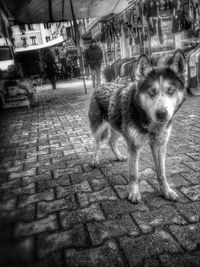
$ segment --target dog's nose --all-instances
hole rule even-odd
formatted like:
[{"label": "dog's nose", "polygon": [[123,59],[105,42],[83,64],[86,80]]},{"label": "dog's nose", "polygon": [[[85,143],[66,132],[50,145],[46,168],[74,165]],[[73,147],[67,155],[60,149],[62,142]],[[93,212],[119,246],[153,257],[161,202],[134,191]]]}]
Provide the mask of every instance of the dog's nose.
[{"label": "dog's nose", "polygon": [[167,114],[166,110],[160,110],[156,111],[156,117],[158,120],[162,120],[161,121],[166,119],[167,115]]}]

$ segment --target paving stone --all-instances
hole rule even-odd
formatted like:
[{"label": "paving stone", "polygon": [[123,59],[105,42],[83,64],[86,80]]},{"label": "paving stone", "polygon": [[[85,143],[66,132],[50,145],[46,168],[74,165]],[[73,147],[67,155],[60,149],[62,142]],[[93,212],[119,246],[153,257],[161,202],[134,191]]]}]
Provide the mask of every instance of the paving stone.
[{"label": "paving stone", "polygon": [[[122,164],[118,163],[115,166],[115,167],[111,164],[107,162],[106,161],[104,165],[103,164],[101,160],[100,165],[101,170],[105,176],[114,176],[116,174],[120,174],[124,171],[127,171],[128,167],[127,163],[125,161],[122,166]],[[120,166],[118,165],[120,164]]]},{"label": "paving stone", "polygon": [[178,214],[176,210],[169,206],[165,205],[158,209],[149,210],[145,210],[135,211],[132,215],[136,221],[143,232],[144,233],[148,233],[155,229],[157,227],[166,225],[171,224],[186,224],[186,221]]},{"label": "paving stone", "polygon": [[49,189],[51,190],[47,190],[40,193],[38,193],[31,195],[26,195],[20,196],[18,205],[19,207],[23,207],[29,204],[34,203],[41,201],[50,201],[54,199],[54,194],[53,189]]},{"label": "paving stone", "polygon": [[40,175],[33,176],[23,177],[22,180],[22,186],[25,186],[31,183],[33,183],[45,181],[52,179],[52,176],[50,172],[47,172],[47,173]]},{"label": "paving stone", "polygon": [[199,184],[200,182],[200,176],[199,172],[195,173],[197,172],[192,172],[188,173],[182,173],[182,176],[188,180],[190,182],[194,184]]},{"label": "paving stone", "polygon": [[76,166],[72,168],[68,168],[61,170],[55,170],[53,171],[54,175],[55,180],[56,179],[60,177],[60,176],[76,173],[82,173],[82,170],[80,166]]},{"label": "paving stone", "polygon": [[79,193],[77,194],[79,202],[81,207],[87,206],[89,203],[98,202],[104,200],[115,200],[117,198],[115,194],[111,188],[104,188],[103,190],[95,192],[87,193]]},{"label": "paving stone", "polygon": [[25,207],[20,209],[16,209],[9,211],[4,211],[6,210],[0,211],[0,217],[4,220],[8,222],[26,221],[32,221],[34,219],[35,213],[35,206],[34,204],[30,204]]},{"label": "paving stone", "polygon": [[[48,159],[42,160],[35,162],[25,163],[24,166],[24,171],[28,170],[32,168],[37,167],[39,169],[41,169],[42,167],[43,171],[42,173],[43,173],[47,170],[52,168],[50,167],[51,163],[49,157]],[[41,174],[39,171],[38,174]]]},{"label": "paving stone", "polygon": [[172,255],[166,254],[159,256],[162,263],[164,267],[178,267],[176,266],[183,267],[189,266],[193,267],[197,267],[200,266],[200,252],[198,251],[191,253],[177,254]]},{"label": "paving stone", "polygon": [[74,249],[69,249],[65,251],[65,260],[66,266],[71,267],[86,267],[84,266],[91,267],[95,267],[104,266],[106,267],[125,266],[123,261],[121,257],[120,258],[120,253],[118,249],[116,244],[112,241],[108,241],[103,245],[99,247],[93,248],[86,250],[78,251]]},{"label": "paving stone", "polygon": [[104,221],[100,222],[88,223],[88,231],[89,231],[93,246],[94,245],[98,245],[102,243],[106,239],[120,236],[124,235],[135,236],[139,235],[139,232],[133,221],[129,215],[124,215],[123,217],[117,220],[112,220]]},{"label": "paving stone", "polygon": [[105,179],[107,178],[97,178],[95,179],[91,179],[90,182],[91,186],[92,184],[92,188],[94,191],[98,191],[104,189],[104,188],[109,186],[109,184],[107,180]]},{"label": "paving stone", "polygon": [[132,212],[133,212],[133,214],[138,211],[148,210],[148,208],[144,203],[140,203],[136,205],[133,204],[127,200],[122,200],[116,199],[118,200],[106,200],[101,202],[103,208],[107,218],[110,219],[116,219],[122,216],[125,214]]},{"label": "paving stone", "polygon": [[200,220],[200,202],[196,202],[192,203],[179,203],[175,204],[175,206],[179,212],[180,212],[185,216],[187,220],[191,223],[199,222]]},{"label": "paving stone", "polygon": [[49,254],[56,251],[69,247],[82,247],[86,246],[86,238],[83,226],[80,224],[81,225],[76,225],[71,229],[66,231],[53,233],[54,234],[50,234],[43,236],[42,235],[39,237],[38,246],[38,258],[44,258]]},{"label": "paving stone", "polygon": [[132,266],[142,266],[142,262],[147,258],[148,259],[153,256],[158,254],[167,253],[165,252],[172,253],[180,252],[182,250],[181,249],[177,242],[173,239],[171,235],[165,231],[161,229],[159,229],[154,232],[154,233],[134,238],[128,237],[123,237],[119,238],[120,242],[121,245],[131,267]]},{"label": "paving stone", "polygon": [[191,159],[195,160],[196,161],[200,161],[200,155],[197,153],[186,153],[187,156]]},{"label": "paving stone", "polygon": [[16,166],[21,165],[25,163],[31,163],[35,162],[36,164],[37,160],[37,156],[31,156],[33,157],[29,157],[22,160],[24,161],[20,160],[15,160],[13,161],[13,165]]},{"label": "paving stone", "polygon": [[149,255],[151,256],[146,256],[144,259],[143,266],[148,266],[157,267],[161,267],[161,263],[156,254],[155,256]]},{"label": "paving stone", "polygon": [[14,210],[16,205],[16,200],[18,200],[14,197],[12,198],[11,198],[7,200],[1,201],[0,204],[0,210],[11,211],[9,210]]},{"label": "paving stone", "polygon": [[96,169],[92,170],[92,171],[88,173],[76,174],[70,174],[71,179],[73,184],[76,184],[81,182],[86,179],[89,180],[94,178],[98,179],[99,178],[104,178],[104,177],[101,171],[97,169]]},{"label": "paving stone", "polygon": [[196,186],[184,187],[183,187],[180,189],[187,197],[193,201],[197,201],[200,200],[200,185],[194,185]]},{"label": "paving stone", "polygon": [[[13,243],[5,244],[4,245],[0,247],[0,262],[2,267],[5,266],[9,266],[7,267],[14,266],[24,266],[29,263],[33,261],[34,241],[32,237],[27,237],[21,241]],[[9,251],[9,256],[8,254]]]},{"label": "paving stone", "polygon": [[6,168],[3,170],[1,171],[8,173],[17,172],[21,172],[23,169],[23,165],[22,164],[17,166]]},{"label": "paving stone", "polygon": [[7,181],[8,175],[7,173],[2,173],[0,176],[0,183],[3,183]]},{"label": "paving stone", "polygon": [[107,177],[110,183],[114,185],[127,185],[128,182],[127,181],[124,177],[123,179],[123,176],[119,174],[115,174],[115,175]]},{"label": "paving stone", "polygon": [[40,260],[37,261],[33,263],[29,264],[29,266],[27,267],[63,267],[63,263],[62,256],[60,252],[54,252],[56,253],[49,254],[47,258]]},{"label": "paving stone", "polygon": [[43,219],[31,222],[22,222],[18,223],[15,227],[15,237],[18,237],[27,236],[40,233],[46,231],[50,231],[57,230],[57,219],[56,215],[49,215],[49,216]]},{"label": "paving stone", "polygon": [[37,213],[37,217],[40,218],[44,217],[48,214],[53,212],[62,210],[64,209],[71,210],[76,208],[76,204],[74,195],[68,195],[67,197],[66,195],[64,199],[54,200],[50,202],[39,202],[38,204]]},{"label": "paving stone", "polygon": [[27,152],[27,158],[32,157],[38,156],[45,155],[49,154],[49,150],[47,149],[45,150],[40,151],[36,151],[32,152],[34,151]]},{"label": "paving stone", "polygon": [[11,189],[12,188],[6,189],[4,190],[2,196],[2,200],[4,200],[17,196],[24,194],[34,194],[35,192],[35,183],[31,183],[33,184],[30,184],[24,187],[13,188]]},{"label": "paving stone", "polygon": [[178,187],[182,186],[186,186],[190,185],[190,182],[185,179],[184,178],[182,175],[182,173],[175,173],[167,176],[167,180],[170,186],[175,188]]},{"label": "paving stone", "polygon": [[179,241],[186,249],[190,251],[196,249],[197,245],[199,245],[200,243],[200,225],[199,223],[197,224],[192,224],[185,226],[178,226],[174,225],[170,226],[170,230]]},{"label": "paving stone", "polygon": [[200,170],[200,161],[188,161],[190,162],[185,162],[184,164],[193,170],[197,172],[199,172]]},{"label": "paving stone", "polygon": [[17,172],[9,173],[9,177],[8,179],[10,180],[23,177],[28,176],[32,176],[36,175],[36,168],[31,168],[33,169],[30,169],[26,171],[21,172]]},{"label": "paving stone", "polygon": [[4,182],[0,184],[0,189],[9,189],[18,188],[20,186],[21,180],[22,179],[13,179],[15,180],[5,182],[4,180]]},{"label": "paving stone", "polygon": [[60,185],[69,186],[71,184],[70,181],[69,176],[67,175],[65,176],[63,176],[57,179],[46,180],[38,181],[37,187],[37,191],[40,192],[44,191],[45,190],[49,189],[53,187],[56,187]]},{"label": "paving stone", "polygon": [[47,164],[38,167],[38,174],[42,174],[46,172],[46,171],[53,170],[61,170],[65,169],[64,170],[66,169],[66,165],[65,162],[57,162],[57,163],[46,165]]},{"label": "paving stone", "polygon": [[82,209],[78,209],[70,212],[66,211],[61,211],[60,214],[61,224],[64,228],[68,228],[72,226],[73,226],[73,224],[81,223],[85,223],[92,220],[97,221],[104,220],[105,218],[98,204],[91,204],[90,206]]},{"label": "paving stone", "polygon": [[90,192],[92,191],[90,186],[88,182],[89,181],[84,181],[79,184],[74,185],[70,186],[62,186],[62,187],[60,186],[55,189],[57,189],[57,193],[59,199],[60,198],[64,197],[69,194],[80,192]]}]

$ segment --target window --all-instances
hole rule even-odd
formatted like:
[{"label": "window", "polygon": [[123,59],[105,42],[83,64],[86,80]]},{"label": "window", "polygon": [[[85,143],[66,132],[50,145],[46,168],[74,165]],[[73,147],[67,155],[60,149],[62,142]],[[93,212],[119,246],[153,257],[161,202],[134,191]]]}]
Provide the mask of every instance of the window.
[{"label": "window", "polygon": [[51,27],[51,23],[44,23],[44,27],[45,29],[49,29]]},{"label": "window", "polygon": [[34,30],[33,25],[34,24],[28,24],[28,29],[30,30]]},{"label": "window", "polygon": [[30,36],[30,38],[32,42],[33,45],[36,45],[36,36]]},{"label": "window", "polygon": [[21,30],[22,32],[25,31],[25,24],[23,24],[19,25],[20,32]]},{"label": "window", "polygon": [[26,38],[25,37],[21,37],[22,43],[23,46],[27,46]]},{"label": "window", "polygon": [[50,36],[46,36],[46,42],[49,42],[50,40]]}]

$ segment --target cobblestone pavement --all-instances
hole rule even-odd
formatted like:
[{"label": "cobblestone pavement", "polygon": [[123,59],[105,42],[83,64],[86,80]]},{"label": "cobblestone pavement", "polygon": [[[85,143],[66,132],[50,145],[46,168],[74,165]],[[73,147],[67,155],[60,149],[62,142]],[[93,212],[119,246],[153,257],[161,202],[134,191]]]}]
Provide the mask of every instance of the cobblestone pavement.
[{"label": "cobblestone pavement", "polygon": [[[188,98],[176,116],[168,148],[167,165],[167,173],[170,183],[175,189],[180,197],[179,202],[174,203],[167,201],[160,196],[151,154],[148,147],[143,151],[140,162],[140,180],[143,202],[137,205],[132,204],[126,200],[127,174],[127,162],[121,163],[117,162],[106,144],[101,154],[102,161],[99,168],[92,169],[90,164],[93,147],[91,135],[88,125],[87,113],[89,100],[92,88],[86,97],[81,83],[75,81],[70,84],[60,84],[57,90],[49,90],[44,88],[38,91],[37,105],[31,109],[22,109],[2,112],[0,116],[0,155],[1,159],[0,170],[0,244],[1,266],[46,266],[50,267],[89,266],[200,266],[200,133],[200,97]],[[120,139],[120,150],[126,155],[125,142]]]}]

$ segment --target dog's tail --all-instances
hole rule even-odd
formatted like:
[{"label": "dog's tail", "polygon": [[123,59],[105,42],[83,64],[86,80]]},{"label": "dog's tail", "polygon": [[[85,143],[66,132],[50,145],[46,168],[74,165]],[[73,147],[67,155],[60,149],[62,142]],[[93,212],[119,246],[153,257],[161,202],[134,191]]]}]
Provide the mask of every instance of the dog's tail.
[{"label": "dog's tail", "polygon": [[110,127],[108,123],[105,119],[104,113],[100,105],[95,97],[92,97],[89,108],[88,116],[89,118],[91,130],[96,141],[104,141],[104,140],[109,138],[110,136]]}]

